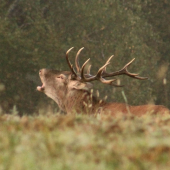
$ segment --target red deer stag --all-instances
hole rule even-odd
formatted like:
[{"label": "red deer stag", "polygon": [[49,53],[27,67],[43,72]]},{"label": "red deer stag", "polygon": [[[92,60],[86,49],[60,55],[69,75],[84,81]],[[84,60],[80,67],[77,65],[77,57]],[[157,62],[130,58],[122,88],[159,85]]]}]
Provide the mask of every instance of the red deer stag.
[{"label": "red deer stag", "polygon": [[83,48],[80,49],[77,53],[75,60],[76,72],[68,57],[69,52],[74,48],[72,46],[66,53],[66,59],[68,64],[71,71],[61,71],[50,69],[42,69],[39,71],[39,75],[42,82],[42,86],[37,86],[37,90],[44,93],[51,98],[58,104],[59,108],[68,114],[71,113],[81,113],[90,114],[99,113],[103,113],[107,114],[108,113],[113,115],[119,112],[124,113],[129,113],[136,115],[141,115],[147,113],[154,113],[152,114],[161,113],[165,113],[165,112],[169,113],[169,110],[163,106],[159,105],[150,105],[132,106],[122,103],[107,103],[93,96],[91,92],[92,86],[90,82],[98,80],[105,84],[116,86],[119,86],[113,83],[116,79],[107,80],[104,78],[108,77],[112,77],[120,75],[126,75],[132,78],[143,80],[148,79],[145,77],[141,77],[134,73],[130,73],[126,68],[135,60],[133,59],[128,63],[120,70],[115,72],[110,73],[106,72],[106,67],[110,64],[110,60],[114,57],[112,55],[106,62],[98,71],[96,75],[91,75],[90,72],[91,64],[88,68],[85,74],[85,67],[90,59],[88,59],[80,68],[79,61],[79,55]]}]

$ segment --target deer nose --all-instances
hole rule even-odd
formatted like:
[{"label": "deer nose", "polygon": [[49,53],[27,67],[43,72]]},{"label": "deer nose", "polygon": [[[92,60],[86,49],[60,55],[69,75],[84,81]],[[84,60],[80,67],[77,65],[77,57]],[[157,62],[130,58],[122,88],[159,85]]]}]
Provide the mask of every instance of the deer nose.
[{"label": "deer nose", "polygon": [[47,70],[43,68],[39,70],[39,75],[44,75],[46,71]]}]

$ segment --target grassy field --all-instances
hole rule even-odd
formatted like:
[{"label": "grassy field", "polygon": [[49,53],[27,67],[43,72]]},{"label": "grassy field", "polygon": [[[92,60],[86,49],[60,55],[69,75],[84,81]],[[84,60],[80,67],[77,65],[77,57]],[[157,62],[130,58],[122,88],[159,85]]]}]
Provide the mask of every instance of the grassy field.
[{"label": "grassy field", "polygon": [[170,115],[156,115],[158,116],[146,115],[141,117],[123,116],[121,115],[115,118],[111,117],[105,117],[104,120],[100,120],[100,117],[97,118],[86,115],[67,116],[55,115],[26,116],[20,117],[16,115],[12,115],[2,114],[0,117],[0,170],[112,170],[116,169],[121,170],[136,170],[140,169],[147,170],[165,170],[170,169]]}]

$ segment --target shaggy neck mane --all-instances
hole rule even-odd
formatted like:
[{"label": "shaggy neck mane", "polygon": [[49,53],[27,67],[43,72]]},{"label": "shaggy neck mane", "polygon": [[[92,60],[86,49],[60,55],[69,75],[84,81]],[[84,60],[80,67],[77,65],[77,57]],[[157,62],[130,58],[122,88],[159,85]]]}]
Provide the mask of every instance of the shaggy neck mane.
[{"label": "shaggy neck mane", "polygon": [[80,113],[92,114],[96,112],[96,109],[105,104],[105,102],[99,100],[88,91],[82,90],[77,90],[75,89],[67,94],[66,97],[65,104],[66,112],[69,113],[75,112]]}]

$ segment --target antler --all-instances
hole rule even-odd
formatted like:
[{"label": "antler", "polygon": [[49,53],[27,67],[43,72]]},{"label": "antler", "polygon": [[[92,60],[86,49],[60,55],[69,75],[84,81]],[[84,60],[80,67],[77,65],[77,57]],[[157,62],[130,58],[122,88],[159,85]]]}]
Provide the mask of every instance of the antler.
[{"label": "antler", "polygon": [[77,68],[77,74],[75,71],[72,64],[70,62],[68,57],[68,53],[74,48],[72,47],[66,52],[66,56],[67,62],[71,70],[71,71],[75,78],[81,81],[86,82],[90,82],[96,80],[98,80],[102,82],[103,83],[119,87],[123,87],[120,85],[113,84],[114,81],[116,81],[116,79],[107,80],[103,78],[108,77],[110,77],[119,75],[123,75],[123,74],[133,78],[142,80],[149,79],[146,77],[141,77],[137,75],[139,74],[134,73],[130,73],[127,69],[127,68],[135,59],[135,58],[133,59],[129,62],[120,70],[115,72],[111,72],[111,73],[106,72],[106,68],[110,63],[110,61],[113,57],[113,55],[110,57],[109,58],[104,65],[100,68],[99,69],[96,75],[91,75],[90,73],[91,65],[89,65],[86,75],[84,72],[86,71],[84,71],[87,64],[90,60],[90,58],[84,62],[84,63],[81,68],[79,62],[79,56],[80,52],[85,48],[83,47],[77,52],[75,60],[76,70]]},{"label": "antler", "polygon": [[[66,59],[69,67],[71,71],[74,76],[74,78],[79,79],[77,80],[81,80],[82,79],[80,75],[81,75],[81,72],[82,68],[80,67],[79,60],[79,56],[80,52],[85,48],[83,47],[78,51],[76,55],[75,62],[77,73],[74,69],[73,66],[70,61],[68,57],[69,52],[75,47],[71,47],[66,53]],[[90,66],[88,70],[89,70],[88,72],[90,73],[90,72]]]},{"label": "antler", "polygon": [[75,61],[76,68],[78,73],[80,73],[81,69],[79,63],[79,57],[78,59],[80,52],[85,48],[83,47],[77,52],[76,56]]},{"label": "antler", "polygon": [[112,85],[117,86],[119,86],[112,83],[117,80],[115,79],[107,80],[103,78],[103,71],[106,67],[106,66],[110,64],[109,60],[110,62],[110,59],[114,56],[111,56],[104,65],[100,68],[99,69],[96,75],[94,76],[90,74],[90,70],[88,70],[87,74],[84,73],[84,69],[90,59],[89,59],[82,65],[81,72],[81,77],[83,81],[88,82],[96,80],[99,80],[103,83]]},{"label": "antler", "polygon": [[139,74],[134,73],[130,73],[127,69],[127,68],[131,63],[132,65],[132,62],[136,59],[134,58],[129,62],[120,70],[115,72],[107,73],[105,68],[105,70],[103,70],[102,78],[103,77],[108,77],[120,75],[124,74],[130,77],[137,79],[144,80],[149,78],[147,77],[142,77],[138,76]]},{"label": "antler", "polygon": [[75,47],[71,47],[66,53],[66,58],[68,65],[69,66],[72,73],[76,78],[77,76],[77,75],[73,67],[73,66],[70,61],[68,57],[69,52]]}]

